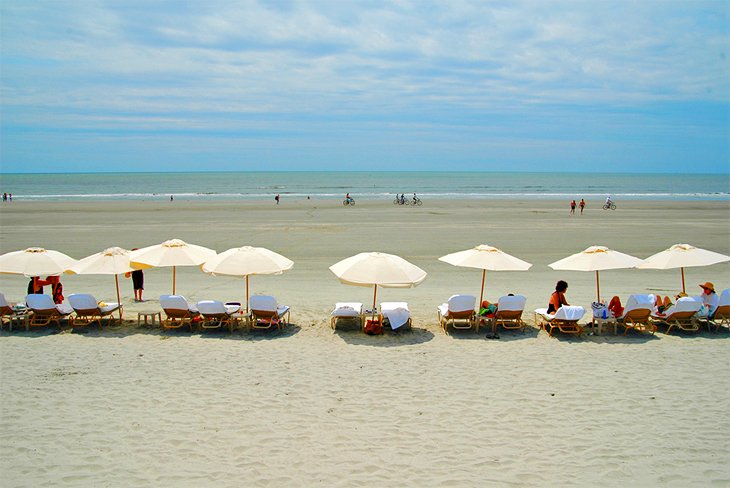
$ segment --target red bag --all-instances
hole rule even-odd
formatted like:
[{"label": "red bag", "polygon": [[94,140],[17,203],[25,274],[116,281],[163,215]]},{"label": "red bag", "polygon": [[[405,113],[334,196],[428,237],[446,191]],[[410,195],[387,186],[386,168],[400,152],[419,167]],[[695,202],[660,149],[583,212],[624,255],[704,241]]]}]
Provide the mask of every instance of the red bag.
[{"label": "red bag", "polygon": [[364,328],[364,332],[369,335],[379,335],[383,333],[382,324],[378,319],[372,320],[367,320]]}]

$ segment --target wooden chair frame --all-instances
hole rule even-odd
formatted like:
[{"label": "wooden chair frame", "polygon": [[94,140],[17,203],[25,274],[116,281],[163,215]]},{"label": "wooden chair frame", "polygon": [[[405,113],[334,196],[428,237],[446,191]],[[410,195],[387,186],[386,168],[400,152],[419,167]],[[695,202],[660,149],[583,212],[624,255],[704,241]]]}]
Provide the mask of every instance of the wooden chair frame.
[{"label": "wooden chair frame", "polygon": [[74,309],[75,314],[70,319],[71,326],[75,327],[78,325],[89,326],[95,322],[99,324],[99,328],[102,329],[102,318],[108,318],[108,327],[113,324],[115,319],[113,313],[118,311],[119,309],[111,310],[103,313],[99,307],[98,307],[94,309]]},{"label": "wooden chair frame", "polygon": [[616,321],[625,328],[624,334],[625,336],[630,328],[639,332],[651,332],[653,336],[658,327],[651,321],[651,310],[642,308],[632,310],[625,314],[622,318]]},{"label": "wooden chair frame", "polygon": [[666,317],[653,317],[652,320],[657,323],[664,324],[668,326],[666,333],[669,334],[673,328],[677,328],[686,332],[695,332],[699,331],[699,323],[694,317],[696,313],[695,311],[683,311],[681,312],[676,312]]},{"label": "wooden chair frame", "polygon": [[[477,319],[476,312],[473,310],[468,310],[464,311],[449,311],[446,315],[442,315],[440,311],[437,311],[439,322],[445,334],[448,334],[448,330],[449,326],[456,330],[468,330],[474,327],[477,332],[479,325]],[[461,323],[465,325],[457,325]]]},{"label": "wooden chair frame", "polygon": [[[274,327],[276,327],[278,331],[282,329],[284,325],[288,324],[290,320],[290,310],[288,309],[279,315],[278,309],[273,311],[267,310],[253,310],[252,308],[251,312],[250,327],[254,329],[260,329],[269,330]],[[260,321],[262,325],[258,325]]]},{"label": "wooden chair frame", "polygon": [[523,310],[509,310],[501,311],[498,309],[493,320],[494,328],[495,332],[500,325],[507,330],[515,330],[519,329],[524,334],[527,324],[522,320]]},{"label": "wooden chair frame", "polygon": [[193,319],[199,315],[199,313],[188,310],[180,309],[163,309],[167,317],[161,323],[163,330],[172,329],[177,329],[185,326],[186,325],[189,327],[191,332],[193,332]]}]

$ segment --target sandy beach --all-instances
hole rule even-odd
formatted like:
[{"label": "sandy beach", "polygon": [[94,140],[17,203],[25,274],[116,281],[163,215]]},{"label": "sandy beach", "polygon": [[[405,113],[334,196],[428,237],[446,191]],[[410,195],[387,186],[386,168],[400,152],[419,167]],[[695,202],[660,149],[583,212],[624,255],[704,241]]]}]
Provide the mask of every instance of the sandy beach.
[{"label": "sandy beach", "polygon": [[[730,440],[728,359],[729,333],[553,337],[530,326],[525,334],[505,332],[495,341],[468,331],[447,336],[438,327],[436,307],[454,293],[479,294],[481,272],[440,263],[437,257],[480,244],[492,245],[534,264],[528,272],[487,272],[486,300],[515,292],[528,297],[525,318],[532,323],[532,309],[545,306],[557,279],[569,281],[568,302],[588,307],[595,298],[595,273],[553,271],[547,264],[596,244],[643,258],[681,242],[730,255],[730,201],[620,201],[618,211],[601,211],[602,202],[589,200],[585,215],[569,215],[568,202],[503,200],[426,201],[422,207],[395,207],[391,202],[358,200],[356,207],[343,207],[337,200],[284,200],[280,204],[225,201],[14,202],[0,206],[1,253],[38,245],[81,258],[111,246],[142,247],[177,238],[221,251],[242,245],[263,246],[289,257],[296,265],[283,275],[251,277],[251,294],[271,294],[292,308],[292,324],[282,333],[166,333],[136,325],[136,311],[159,309],[158,295],[171,292],[172,270],[163,268],[145,271],[145,303],[134,303],[130,279],[120,278],[126,323],[100,330],[3,332],[0,338],[0,394],[4,406],[0,424],[0,477],[2,486],[519,486],[730,486]],[[327,267],[362,250],[398,254],[430,273],[417,289],[380,289],[377,301],[408,301],[413,319],[413,332],[370,337],[353,330],[330,330],[328,315],[337,301],[372,302],[372,289],[342,285]],[[601,272],[601,297],[642,293],[673,295],[681,290],[680,270],[618,270]],[[176,291],[191,300],[244,300],[245,281],[207,275],[196,268],[179,268]],[[64,293],[92,293],[100,300],[115,300],[114,279],[107,276],[63,276]],[[730,263],[684,270],[688,294],[700,294],[699,283],[712,281],[718,291],[730,287]],[[0,274],[0,289],[11,303],[24,300],[27,278]]]}]

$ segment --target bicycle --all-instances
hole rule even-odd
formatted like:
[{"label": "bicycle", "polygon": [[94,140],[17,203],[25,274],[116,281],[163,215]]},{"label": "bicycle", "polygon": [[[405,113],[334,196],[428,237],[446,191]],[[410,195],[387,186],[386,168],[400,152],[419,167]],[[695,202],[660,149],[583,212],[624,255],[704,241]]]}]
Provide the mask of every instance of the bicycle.
[{"label": "bicycle", "polygon": [[407,205],[420,206],[422,205],[422,202],[420,198],[416,197],[415,197],[409,201],[405,201]]},{"label": "bicycle", "polygon": [[354,206],[355,204],[355,200],[352,198],[347,199],[343,200],[343,205],[348,206]]},{"label": "bicycle", "polygon": [[393,204],[396,205],[405,205],[406,203],[406,201],[404,199],[403,201],[399,198],[397,198],[393,200]]},{"label": "bicycle", "polygon": [[605,203],[602,208],[605,210],[611,209],[612,210],[616,210],[616,205],[612,202],[610,203]]}]

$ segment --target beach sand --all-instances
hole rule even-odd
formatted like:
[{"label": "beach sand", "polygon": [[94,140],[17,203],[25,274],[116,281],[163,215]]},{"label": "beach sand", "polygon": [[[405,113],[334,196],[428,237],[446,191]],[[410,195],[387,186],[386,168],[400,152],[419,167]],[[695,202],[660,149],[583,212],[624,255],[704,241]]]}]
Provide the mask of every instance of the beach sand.
[{"label": "beach sand", "polygon": [[[48,330],[2,333],[0,340],[0,485],[5,486],[427,486],[587,486],[727,486],[730,482],[728,333],[550,337],[543,331],[503,332],[499,341],[469,332],[444,335],[437,324],[436,307],[454,293],[479,294],[481,272],[440,263],[437,257],[482,243],[492,245],[534,264],[528,272],[487,272],[486,300],[511,292],[528,296],[525,318],[532,321],[531,309],[545,306],[558,278],[569,282],[568,302],[589,307],[596,294],[594,273],[552,271],[547,264],[596,244],[643,258],[682,242],[730,255],[730,202],[620,201],[618,211],[601,211],[599,201],[589,201],[585,215],[569,216],[567,202],[467,200],[428,201],[416,209],[360,200],[349,209],[335,201],[289,200],[280,203],[153,201],[27,203],[18,201],[0,207],[0,249],[3,253],[31,246],[47,247],[81,258],[110,246],[145,247],[173,237],[221,251],[241,245],[265,246],[294,260],[294,269],[279,276],[251,277],[251,293],[274,295],[292,308],[292,324],[284,333],[166,333],[128,321],[122,326],[52,334]],[[414,332],[371,337],[354,330],[330,330],[329,313],[336,301],[372,302],[372,288],[341,285],[327,267],[343,258],[371,249],[400,255],[429,272],[426,282],[414,289],[379,289],[378,301],[408,301],[414,321]],[[601,296],[647,293],[676,294],[681,288],[680,270],[618,270],[601,272]],[[191,299],[244,300],[244,280],[205,275],[196,268],[178,268],[177,291]],[[136,311],[158,309],[157,297],[171,291],[171,269],[145,271],[145,304],[132,302],[131,280],[120,278],[126,319],[136,319]],[[108,276],[63,276],[65,295],[86,291],[107,302],[115,299],[114,279]],[[730,263],[685,270],[688,294],[700,294],[698,284],[712,280],[718,290],[730,286]],[[28,279],[0,274],[0,289],[11,302],[23,300]]]}]

